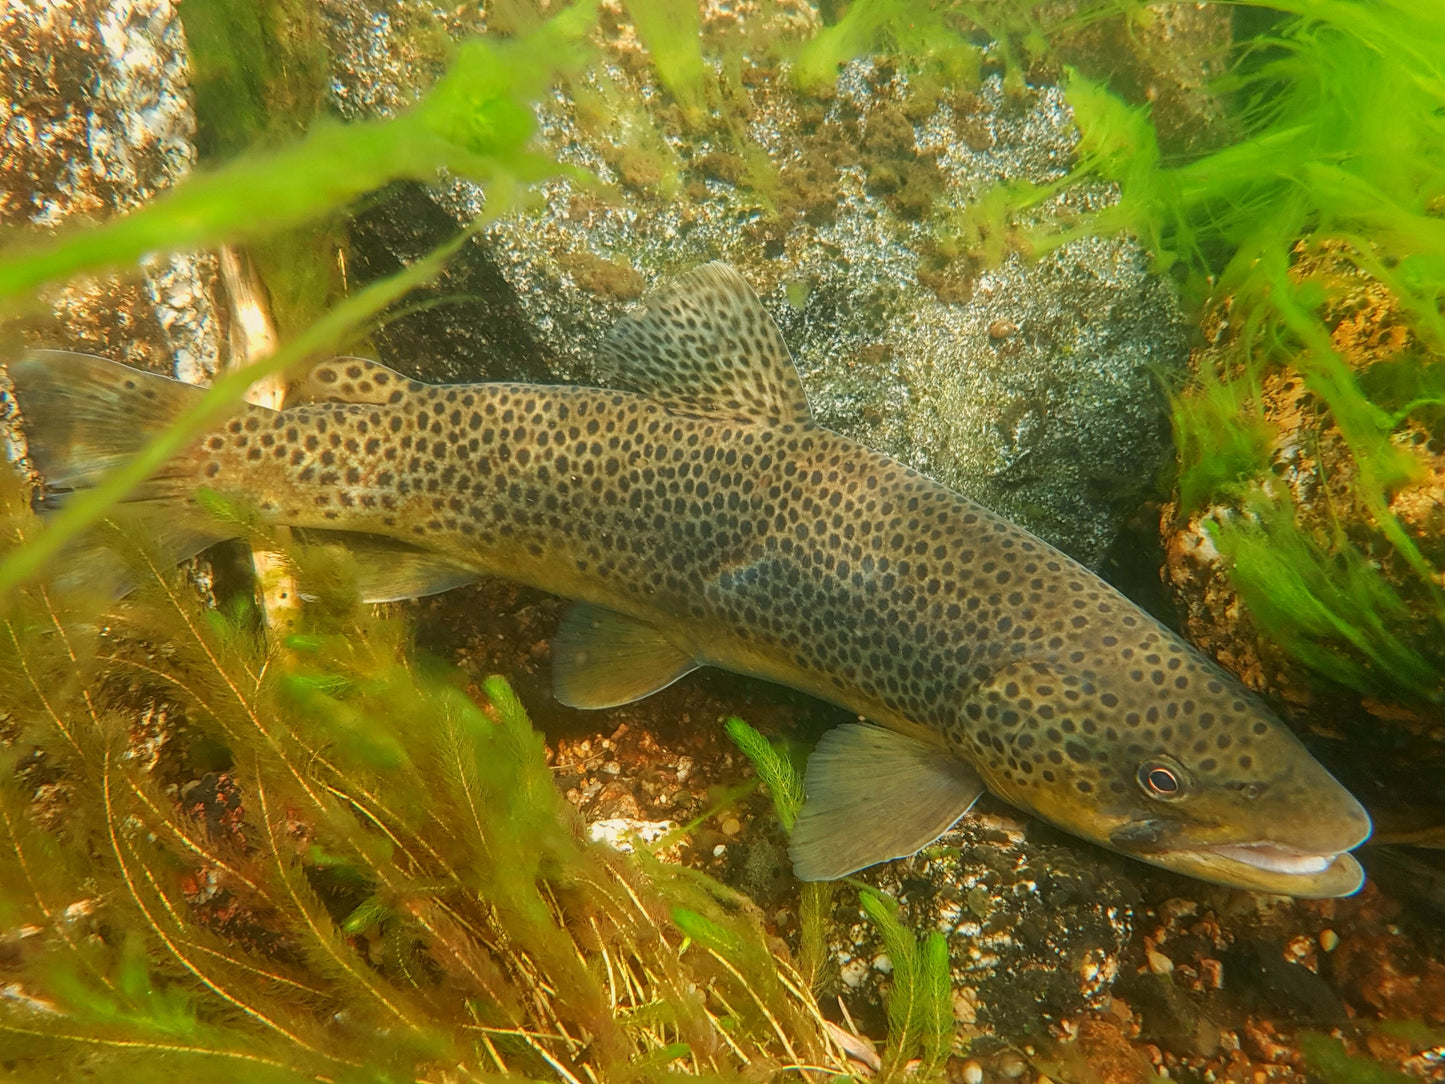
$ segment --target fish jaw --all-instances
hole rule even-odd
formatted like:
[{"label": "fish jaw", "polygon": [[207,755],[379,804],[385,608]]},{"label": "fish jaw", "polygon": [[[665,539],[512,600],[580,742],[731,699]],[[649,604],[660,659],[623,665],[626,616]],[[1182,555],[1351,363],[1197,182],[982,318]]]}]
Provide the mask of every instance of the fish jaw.
[{"label": "fish jaw", "polygon": [[1133,820],[1111,832],[1106,845],[1138,860],[1182,874],[1226,886],[1303,898],[1332,898],[1352,895],[1363,886],[1365,876],[1361,865],[1349,852],[1369,838],[1372,828],[1370,818],[1361,805],[1341,789],[1342,798],[1333,830],[1303,844],[1268,838],[1246,839],[1219,839],[1216,831],[1199,826],[1190,827],[1158,819]]},{"label": "fish jaw", "polygon": [[1148,853],[1124,850],[1131,857],[1167,870],[1225,886],[1308,899],[1334,898],[1354,895],[1363,885],[1366,876],[1360,864],[1350,853],[1314,854],[1296,850],[1268,840]]}]

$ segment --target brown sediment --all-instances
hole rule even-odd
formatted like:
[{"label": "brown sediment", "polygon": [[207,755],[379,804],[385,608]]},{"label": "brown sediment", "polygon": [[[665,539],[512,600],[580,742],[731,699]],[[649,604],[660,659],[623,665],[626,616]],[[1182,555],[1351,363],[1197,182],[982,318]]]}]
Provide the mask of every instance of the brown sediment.
[{"label": "brown sediment", "polygon": [[586,251],[577,251],[559,256],[559,264],[567,272],[571,274],[579,286],[597,295],[619,301],[629,301],[640,297],[645,287],[643,276],[631,266],[616,259],[607,259]]}]

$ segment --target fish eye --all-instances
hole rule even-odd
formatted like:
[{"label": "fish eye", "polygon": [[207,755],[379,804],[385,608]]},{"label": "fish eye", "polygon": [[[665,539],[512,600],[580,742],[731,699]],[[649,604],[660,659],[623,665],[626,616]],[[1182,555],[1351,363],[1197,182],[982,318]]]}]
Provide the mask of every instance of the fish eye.
[{"label": "fish eye", "polygon": [[1139,767],[1136,776],[1138,783],[1145,793],[1151,797],[1166,800],[1178,798],[1184,793],[1185,783],[1185,776],[1181,767],[1174,763],[1160,759],[1143,762]]}]

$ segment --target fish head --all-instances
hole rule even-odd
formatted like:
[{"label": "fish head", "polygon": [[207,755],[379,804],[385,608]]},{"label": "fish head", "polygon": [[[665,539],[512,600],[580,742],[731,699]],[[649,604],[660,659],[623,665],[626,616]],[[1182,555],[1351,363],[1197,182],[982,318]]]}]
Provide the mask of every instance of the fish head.
[{"label": "fish head", "polygon": [[[1365,877],[1359,863],[1347,852],[1369,837],[1372,822],[1363,807],[1256,697],[1180,641],[1158,645],[1141,668],[1127,666],[1118,673],[1070,669],[1053,662],[1013,662],[990,676],[964,703],[966,741],[976,767],[994,793],[1069,832],[1160,867],[1224,885],[1307,898],[1341,897],[1359,890]],[[1156,683],[1151,666],[1167,677]]]}]

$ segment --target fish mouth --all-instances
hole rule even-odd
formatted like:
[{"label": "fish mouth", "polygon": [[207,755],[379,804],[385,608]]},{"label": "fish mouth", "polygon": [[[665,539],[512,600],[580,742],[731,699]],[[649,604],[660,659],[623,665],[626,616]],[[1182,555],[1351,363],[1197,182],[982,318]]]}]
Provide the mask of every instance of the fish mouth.
[{"label": "fish mouth", "polygon": [[1353,856],[1345,852],[1323,853],[1307,852],[1269,839],[1249,842],[1207,846],[1196,849],[1164,851],[1156,854],[1135,854],[1136,858],[1164,868],[1228,886],[1301,898],[1332,898],[1352,895],[1360,890],[1365,880],[1364,870]]},{"label": "fish mouth", "polygon": [[1341,811],[1310,819],[1302,838],[1285,842],[1275,838],[1221,838],[1220,826],[1151,817],[1132,820],[1116,826],[1109,838],[1109,845],[1141,861],[1182,874],[1231,887],[1304,898],[1332,898],[1352,895],[1362,888],[1366,876],[1359,862],[1348,852],[1368,840],[1372,827],[1367,811],[1351,798]]},{"label": "fish mouth", "polygon": [[1326,870],[1339,854],[1313,854],[1270,841],[1260,841],[1250,843],[1223,845],[1208,849],[1229,860],[1237,861],[1268,872],[1290,875],[1317,874]]}]

